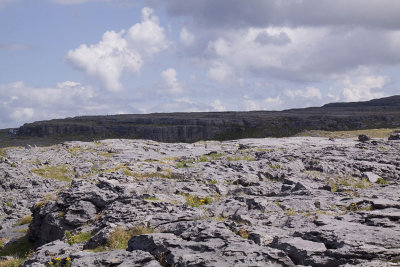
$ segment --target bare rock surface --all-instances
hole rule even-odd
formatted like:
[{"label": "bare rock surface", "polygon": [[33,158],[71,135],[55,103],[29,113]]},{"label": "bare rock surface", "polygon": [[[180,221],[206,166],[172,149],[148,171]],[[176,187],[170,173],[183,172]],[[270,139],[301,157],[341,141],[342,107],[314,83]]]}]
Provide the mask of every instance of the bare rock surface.
[{"label": "bare rock surface", "polygon": [[48,147],[17,147],[4,149],[5,153],[0,163],[0,240],[5,240],[4,246],[23,236],[34,244],[35,250],[22,266],[49,266],[49,262],[73,266],[388,266],[395,266],[400,259],[400,200],[399,195],[400,173],[400,141],[376,139],[369,140],[335,139],[308,137],[248,139],[232,141],[203,141],[191,144],[183,143],[160,143],[153,141],[113,139],[94,142],[68,142]]}]

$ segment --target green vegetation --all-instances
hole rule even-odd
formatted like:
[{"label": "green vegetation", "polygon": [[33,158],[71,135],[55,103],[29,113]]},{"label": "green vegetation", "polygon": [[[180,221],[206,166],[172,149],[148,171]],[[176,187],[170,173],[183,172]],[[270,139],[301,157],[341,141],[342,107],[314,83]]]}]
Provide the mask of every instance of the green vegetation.
[{"label": "green vegetation", "polygon": [[245,239],[248,239],[249,235],[249,233],[246,229],[242,228],[238,231],[234,233]]},{"label": "green vegetation", "polygon": [[26,259],[21,259],[17,258],[19,259],[2,260],[0,260],[0,267],[17,267],[21,265],[25,260]]},{"label": "green vegetation", "polygon": [[5,150],[0,148],[0,157],[6,158],[7,157],[5,151]]},{"label": "green vegetation", "polygon": [[26,215],[28,216],[25,216],[18,221],[16,225],[18,226],[23,225],[29,224],[32,220],[34,218],[30,215]]},{"label": "green vegetation", "polygon": [[28,241],[26,237],[23,237],[13,242],[11,242],[3,246],[3,243],[0,239],[0,256],[12,256],[16,258],[17,259],[11,260],[0,260],[0,266],[19,266],[29,255],[33,249],[34,248],[33,244]]},{"label": "green vegetation", "polygon": [[354,186],[352,187],[363,189],[369,188],[371,184],[366,178],[364,178],[360,181],[358,181],[352,185]]},{"label": "green vegetation", "polygon": [[387,184],[391,183],[387,181],[380,177],[379,177],[376,183],[382,185]]},{"label": "green vegetation", "polygon": [[393,131],[393,129],[389,129],[383,128],[381,129],[372,129],[362,130],[340,131],[325,131],[317,130],[305,131],[295,135],[296,136],[312,136],[316,137],[335,138],[339,139],[344,138],[356,138],[360,135],[362,134],[367,135],[373,138],[388,138]]},{"label": "green vegetation", "polygon": [[210,197],[200,198],[196,195],[194,195],[182,193],[181,195],[186,199],[186,204],[193,207],[198,207],[202,205],[206,205],[211,203],[212,201]]},{"label": "green vegetation", "polygon": [[39,209],[40,207],[53,200],[56,200],[57,197],[55,197],[51,194],[48,194],[44,195],[44,196],[43,200],[40,201],[35,204],[35,209]]},{"label": "green vegetation", "polygon": [[94,252],[98,252],[107,251],[106,247],[110,250],[121,249],[126,250],[128,246],[128,241],[134,236],[145,234],[150,234],[156,232],[153,228],[141,226],[137,226],[131,229],[125,230],[120,227],[116,228],[110,235],[105,245],[103,246],[98,247],[90,251]]},{"label": "green vegetation", "polygon": [[281,165],[279,164],[272,164],[272,163],[268,165],[271,169],[281,169]]},{"label": "green vegetation", "polygon": [[144,198],[144,200],[149,201],[157,201],[161,200],[155,197],[147,197],[149,198]]},{"label": "green vegetation", "polygon": [[54,179],[61,181],[70,183],[72,181],[70,177],[68,177],[72,174],[73,176],[73,172],[69,170],[67,166],[63,165],[60,165],[56,166],[50,166],[42,168],[37,169],[33,169],[31,170],[32,172],[41,176],[45,178],[49,178]]},{"label": "green vegetation", "polygon": [[232,157],[228,156],[227,159],[229,161],[253,161],[255,160],[254,157],[251,157],[246,154],[242,155]]},{"label": "green vegetation", "polygon": [[93,235],[93,233],[89,232],[83,232],[73,235],[72,235],[70,231],[66,231],[65,233],[66,239],[67,237],[67,242],[71,245],[75,244],[76,243],[80,243],[88,241]]}]

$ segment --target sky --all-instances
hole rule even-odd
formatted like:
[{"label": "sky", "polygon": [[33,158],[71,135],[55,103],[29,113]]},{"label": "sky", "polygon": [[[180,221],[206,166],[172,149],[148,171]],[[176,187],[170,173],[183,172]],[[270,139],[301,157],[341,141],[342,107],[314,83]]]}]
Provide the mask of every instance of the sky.
[{"label": "sky", "polygon": [[164,112],[277,110],[321,105],[332,102],[360,101],[400,94],[400,0],[194,0],[0,0],[0,128],[16,127],[33,121],[86,115],[99,115]]}]

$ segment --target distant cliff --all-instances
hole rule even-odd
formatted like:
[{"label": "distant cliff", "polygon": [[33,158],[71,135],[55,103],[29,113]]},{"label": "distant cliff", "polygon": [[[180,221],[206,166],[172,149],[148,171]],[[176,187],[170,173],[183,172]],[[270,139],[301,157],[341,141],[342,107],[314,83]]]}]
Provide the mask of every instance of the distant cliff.
[{"label": "distant cliff", "polygon": [[347,103],[334,103],[319,107],[287,110],[278,112],[268,111],[236,112],[209,112],[187,113],[162,113],[135,115],[87,116],[36,122],[22,125],[17,131],[18,136],[40,137],[53,136],[79,139],[84,137],[96,139],[109,138],[133,138],[148,139],[166,142],[189,142],[214,139],[221,140],[256,137],[281,137],[293,135],[305,130],[343,130],[394,127],[400,127],[400,96],[394,96],[365,102]]}]

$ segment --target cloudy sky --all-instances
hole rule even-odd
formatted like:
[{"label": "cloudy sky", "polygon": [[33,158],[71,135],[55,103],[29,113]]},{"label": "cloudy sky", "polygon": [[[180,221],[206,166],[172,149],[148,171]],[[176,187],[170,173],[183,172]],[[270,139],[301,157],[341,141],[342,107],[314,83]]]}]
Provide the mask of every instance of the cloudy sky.
[{"label": "cloudy sky", "polygon": [[27,122],[46,119],[95,114],[142,113],[184,111],[272,110],[321,105],[330,102],[367,100],[400,93],[400,0],[243,0],[69,0],[0,0],[0,128],[16,127]]}]

